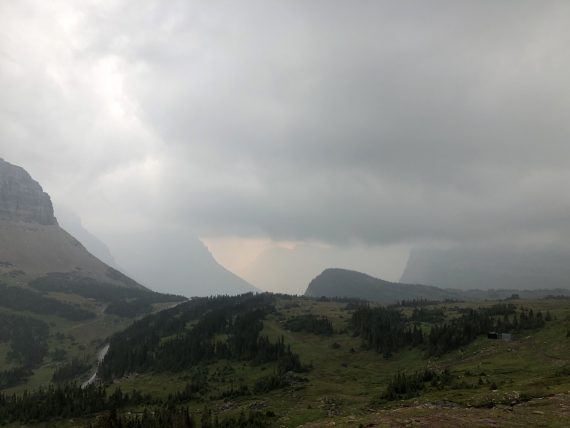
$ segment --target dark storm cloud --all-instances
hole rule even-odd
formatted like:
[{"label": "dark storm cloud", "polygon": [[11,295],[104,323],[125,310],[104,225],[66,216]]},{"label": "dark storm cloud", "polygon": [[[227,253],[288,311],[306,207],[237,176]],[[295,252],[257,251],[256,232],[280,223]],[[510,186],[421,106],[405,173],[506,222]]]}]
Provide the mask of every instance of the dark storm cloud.
[{"label": "dark storm cloud", "polygon": [[[32,74],[42,91],[54,91],[58,116],[27,115],[31,95],[12,88],[16,115],[3,121],[22,123],[21,127],[41,130],[45,147],[63,146],[68,156],[60,167],[78,160],[90,171],[119,175],[138,159],[154,158],[160,167],[155,177],[154,202],[147,212],[135,195],[114,188],[139,182],[137,167],[128,180],[113,180],[107,192],[131,210],[191,227],[202,235],[268,235],[274,238],[339,242],[362,240],[374,243],[478,239],[567,238],[570,199],[565,190],[570,167],[569,82],[570,5],[565,2],[329,2],[128,2],[86,6],[75,32],[81,42],[61,59],[65,71],[72,67],[87,71],[107,60],[122,84],[118,103],[129,108],[135,123],[125,127],[120,116],[112,119],[109,133],[103,133],[108,99],[101,101],[89,85],[72,74],[54,89],[53,79],[36,77],[43,71],[41,62]],[[90,146],[82,153],[60,141],[84,138],[91,113],[97,117],[97,140],[107,150],[94,158]],[[37,132],[23,138],[35,152],[40,149]],[[79,88],[79,99],[71,101],[61,93]],[[31,112],[50,110],[46,105]],[[141,134],[145,144],[135,144]]]}]

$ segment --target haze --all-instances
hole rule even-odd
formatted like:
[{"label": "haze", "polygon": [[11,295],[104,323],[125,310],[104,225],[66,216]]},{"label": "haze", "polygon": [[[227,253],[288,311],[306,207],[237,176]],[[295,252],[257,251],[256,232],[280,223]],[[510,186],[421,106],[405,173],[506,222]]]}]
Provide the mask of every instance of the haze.
[{"label": "haze", "polygon": [[85,228],[106,243],[119,266],[128,265],[137,254],[127,237],[151,230],[168,230],[167,237],[199,236],[220,263],[261,289],[302,292],[311,278],[328,265],[356,269],[390,280],[399,280],[412,247],[437,247],[475,243],[479,245],[568,245],[570,197],[566,188],[570,178],[570,57],[569,2],[557,1],[458,2],[454,1],[359,2],[315,1],[291,2],[255,1],[230,2],[138,1],[0,1],[0,156],[27,169],[41,183],[57,205],[78,214]]}]

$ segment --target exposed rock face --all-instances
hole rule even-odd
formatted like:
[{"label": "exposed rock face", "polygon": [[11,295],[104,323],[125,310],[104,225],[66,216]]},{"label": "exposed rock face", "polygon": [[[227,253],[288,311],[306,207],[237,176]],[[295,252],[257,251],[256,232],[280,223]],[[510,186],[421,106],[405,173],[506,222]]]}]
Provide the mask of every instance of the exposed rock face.
[{"label": "exposed rock face", "polygon": [[19,221],[29,223],[35,223],[43,225],[56,225],[57,221],[54,215],[53,208],[49,195],[43,191],[42,187],[22,168],[11,164],[0,158],[0,220],[11,221]]}]

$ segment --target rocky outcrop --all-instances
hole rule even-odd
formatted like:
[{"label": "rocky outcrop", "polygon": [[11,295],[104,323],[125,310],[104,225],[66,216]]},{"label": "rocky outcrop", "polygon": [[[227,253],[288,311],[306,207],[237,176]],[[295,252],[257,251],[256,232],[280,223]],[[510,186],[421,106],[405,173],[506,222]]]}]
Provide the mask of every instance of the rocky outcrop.
[{"label": "rocky outcrop", "polygon": [[0,158],[0,220],[11,221],[16,221],[28,223],[34,223],[42,225],[56,225],[57,221],[55,217],[52,204],[49,195],[45,193],[39,183],[31,178],[31,176],[22,168],[11,164]]}]

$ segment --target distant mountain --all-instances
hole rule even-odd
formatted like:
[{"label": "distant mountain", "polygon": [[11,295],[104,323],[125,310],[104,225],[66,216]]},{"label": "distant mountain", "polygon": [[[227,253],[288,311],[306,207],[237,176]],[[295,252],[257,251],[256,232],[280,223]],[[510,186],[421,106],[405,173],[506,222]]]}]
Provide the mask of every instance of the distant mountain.
[{"label": "distant mountain", "polygon": [[[263,251],[248,265],[243,274],[246,279],[268,291],[301,294],[305,291],[307,285],[314,277],[316,272],[320,272],[331,266],[335,266],[372,274],[383,272],[399,275],[405,266],[404,264],[407,258],[407,250],[399,250],[394,247],[388,250],[382,247],[356,244],[344,246],[323,245],[318,243],[296,243],[293,247],[271,246]],[[395,275],[390,280],[396,279]]]},{"label": "distant mountain", "polygon": [[116,286],[144,289],[140,284],[104,263],[87,251],[80,242],[60,227],[54,213],[50,197],[34,179],[22,168],[0,159],[0,281],[16,285],[22,285],[51,273],[59,273],[84,278],[89,278],[99,282]]},{"label": "distant mountain", "polygon": [[433,284],[444,288],[471,289],[543,289],[570,288],[570,248],[552,245],[544,246],[469,245],[459,245],[448,249],[416,249],[412,251],[409,260],[401,278],[402,282]]},{"label": "distant mountain", "polygon": [[394,303],[406,299],[419,299],[440,300],[458,298],[457,294],[451,290],[444,290],[438,287],[416,284],[395,283],[382,280],[359,272],[342,269],[331,268],[323,271],[320,275],[313,279],[306,290],[305,295],[315,297],[351,297],[388,304]]},{"label": "distant mountain", "polygon": [[206,247],[194,234],[171,229],[163,225],[149,230],[127,235],[113,237],[113,241],[108,241],[117,263],[138,281],[145,285],[162,292],[179,294],[188,297],[218,295],[223,294],[234,295],[258,290],[253,286],[218,263]]},{"label": "distant mountain", "polygon": [[95,235],[85,228],[79,215],[73,211],[69,207],[55,205],[55,209],[60,226],[78,240],[89,252],[108,265],[116,269],[121,270],[114,258],[108,246]]}]

